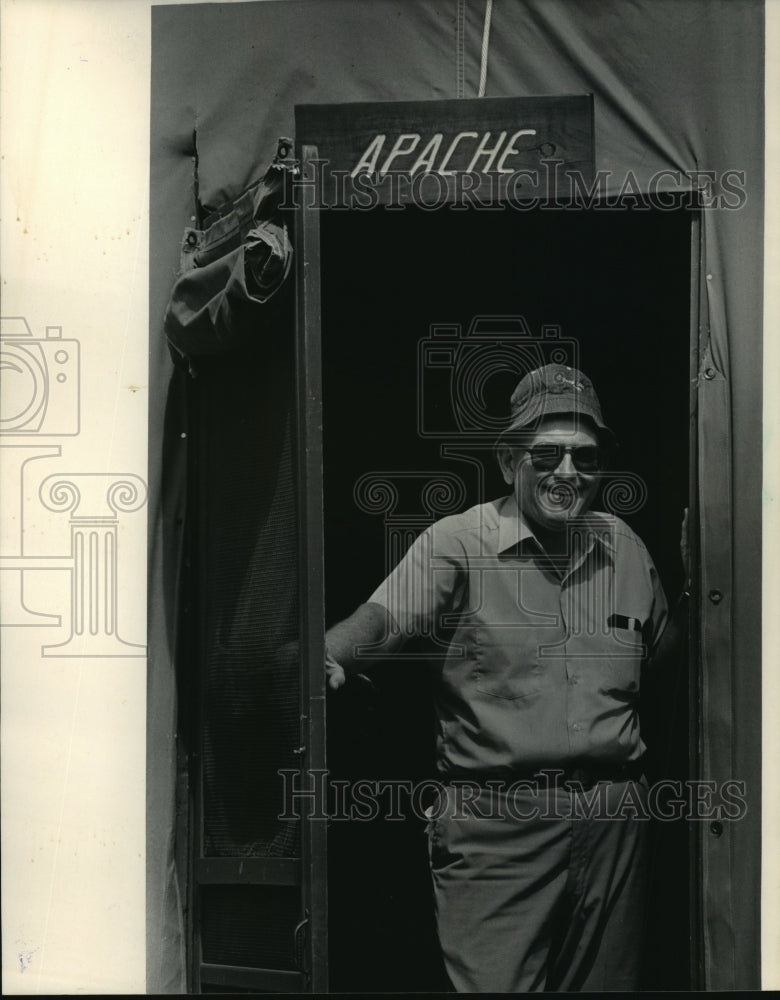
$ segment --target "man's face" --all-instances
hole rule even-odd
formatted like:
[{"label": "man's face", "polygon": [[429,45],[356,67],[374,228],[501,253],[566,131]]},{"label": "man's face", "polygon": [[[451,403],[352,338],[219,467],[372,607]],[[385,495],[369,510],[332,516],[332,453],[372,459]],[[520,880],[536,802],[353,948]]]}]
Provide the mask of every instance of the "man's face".
[{"label": "man's face", "polygon": [[597,434],[589,425],[564,415],[547,417],[540,424],[533,437],[524,446],[500,448],[498,456],[505,482],[513,486],[519,510],[531,523],[549,531],[565,531],[569,519],[582,515],[589,508],[598,486],[598,474],[600,463]]}]

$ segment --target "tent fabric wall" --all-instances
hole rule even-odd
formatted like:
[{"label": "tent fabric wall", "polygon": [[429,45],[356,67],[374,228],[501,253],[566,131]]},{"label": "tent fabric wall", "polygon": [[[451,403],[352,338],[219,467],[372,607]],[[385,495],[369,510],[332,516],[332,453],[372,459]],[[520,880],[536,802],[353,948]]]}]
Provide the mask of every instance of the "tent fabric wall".
[{"label": "tent fabric wall", "polygon": [[[718,838],[702,826],[705,982],[707,989],[758,986],[760,826],[761,443],[764,10],[761,0],[499,0],[493,6],[485,95],[489,97],[593,93],[595,108],[596,169],[610,171],[606,189],[616,195],[630,170],[642,189],[661,171],[743,171],[746,197],[738,207],[703,210],[702,309],[703,376],[699,381],[703,667],[702,778],[747,780],[748,816]],[[485,4],[479,0],[268,0],[264,2],[155,7],[152,16],[150,475],[151,489],[149,687],[148,989],[162,992],[182,989],[182,940],[174,863],[175,705],[174,658],[177,576],[164,577],[164,567],[176,566],[185,499],[182,466],[186,444],[174,393],[168,398],[171,371],[162,322],[176,274],[182,231],[195,220],[197,204],[211,210],[234,198],[260,178],[274,155],[278,136],[293,134],[295,104],[361,101],[424,100],[476,96]]]}]

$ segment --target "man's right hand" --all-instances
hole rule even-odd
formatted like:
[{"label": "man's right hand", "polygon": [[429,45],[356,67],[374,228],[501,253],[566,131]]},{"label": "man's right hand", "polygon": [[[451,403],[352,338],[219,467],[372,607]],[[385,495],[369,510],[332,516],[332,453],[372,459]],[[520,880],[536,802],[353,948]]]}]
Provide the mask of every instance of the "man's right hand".
[{"label": "man's right hand", "polygon": [[[356,652],[362,646],[374,647],[375,652],[380,648],[389,653],[401,642],[397,636],[388,640],[390,632],[387,610],[381,605],[367,603],[359,606],[349,618],[337,623],[326,632],[326,648],[325,665],[328,687],[335,690],[343,686],[346,681],[345,667],[352,676],[359,667]],[[368,678],[363,679],[372,687]]]},{"label": "man's right hand", "polygon": [[346,681],[346,675],[343,667],[331,656],[330,652],[326,648],[325,667],[328,685],[331,689],[336,690],[342,686]]}]

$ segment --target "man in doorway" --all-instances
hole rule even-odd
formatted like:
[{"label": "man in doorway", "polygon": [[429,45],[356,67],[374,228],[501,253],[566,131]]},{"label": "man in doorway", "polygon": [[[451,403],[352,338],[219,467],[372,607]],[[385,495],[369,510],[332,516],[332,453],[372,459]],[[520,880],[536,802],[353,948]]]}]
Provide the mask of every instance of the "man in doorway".
[{"label": "man in doorway", "polygon": [[641,670],[656,650],[667,619],[667,605],[655,567],[642,541],[621,519],[591,509],[613,440],[590,379],[572,367],[552,364],[526,374],[512,394],[510,423],[496,443],[496,455],[510,494],[439,521],[423,532],[368,601],[326,633],[326,669],[332,690],[364,667],[360,647],[394,651],[412,634],[446,636],[448,644],[436,685],[437,761],[442,791],[427,827],[439,936],[448,975],[457,991],[510,992],[533,990],[628,990],[637,989],[644,896],[647,786],[644,778],[637,706]]}]

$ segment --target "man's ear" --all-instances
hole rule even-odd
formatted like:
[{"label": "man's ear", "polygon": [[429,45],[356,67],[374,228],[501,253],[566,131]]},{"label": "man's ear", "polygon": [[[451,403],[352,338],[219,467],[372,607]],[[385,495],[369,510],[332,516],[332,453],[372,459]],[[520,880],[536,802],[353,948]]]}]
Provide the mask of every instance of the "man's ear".
[{"label": "man's ear", "polygon": [[514,484],[515,476],[516,461],[512,449],[508,446],[500,446],[496,451],[496,459],[501,470],[504,481],[509,485]]}]

